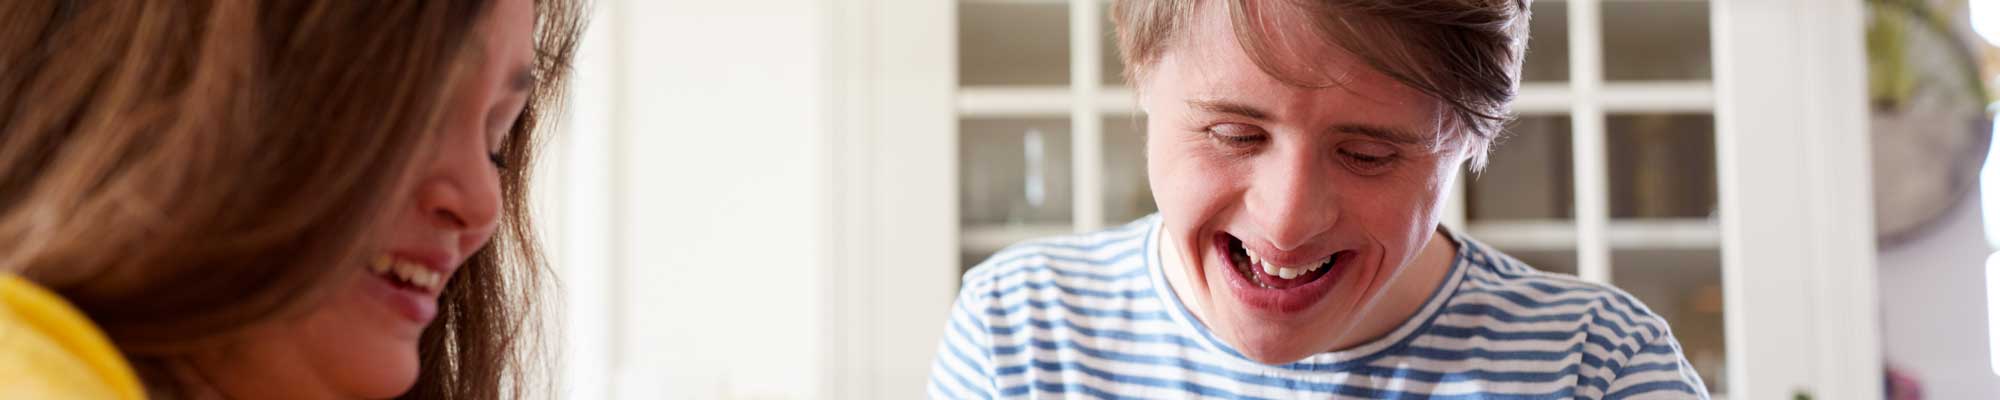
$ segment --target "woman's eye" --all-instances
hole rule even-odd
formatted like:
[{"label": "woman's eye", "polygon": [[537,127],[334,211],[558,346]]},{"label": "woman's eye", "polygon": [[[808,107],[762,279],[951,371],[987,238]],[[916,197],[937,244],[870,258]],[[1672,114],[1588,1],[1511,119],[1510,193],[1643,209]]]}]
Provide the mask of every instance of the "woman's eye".
[{"label": "woman's eye", "polygon": [[1257,144],[1265,140],[1268,136],[1259,129],[1248,125],[1229,123],[1211,126],[1207,131],[1208,135],[1219,144],[1235,147],[1245,147]]},{"label": "woman's eye", "polygon": [[504,170],[507,169],[507,164],[503,154],[495,152],[496,153],[489,153],[489,161],[494,165],[496,169]]}]

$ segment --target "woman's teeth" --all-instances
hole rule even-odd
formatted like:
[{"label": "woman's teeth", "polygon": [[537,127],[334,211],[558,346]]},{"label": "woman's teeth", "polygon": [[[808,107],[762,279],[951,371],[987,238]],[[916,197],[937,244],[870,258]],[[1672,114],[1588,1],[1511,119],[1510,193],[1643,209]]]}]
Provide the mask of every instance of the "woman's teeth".
[{"label": "woman's teeth", "polygon": [[376,274],[387,278],[432,292],[438,291],[443,281],[442,274],[416,263],[384,255],[376,257],[369,265],[370,271]]}]

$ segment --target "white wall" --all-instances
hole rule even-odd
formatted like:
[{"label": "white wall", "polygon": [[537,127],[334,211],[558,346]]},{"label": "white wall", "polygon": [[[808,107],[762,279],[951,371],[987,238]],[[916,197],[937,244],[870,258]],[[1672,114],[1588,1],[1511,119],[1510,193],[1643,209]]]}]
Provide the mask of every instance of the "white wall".
[{"label": "white wall", "polygon": [[1927,399],[2000,399],[2000,379],[1990,365],[1984,265],[1990,251],[1985,240],[1976,191],[1946,217],[1942,225],[1905,244],[1882,248],[1878,259],[1885,363],[1903,369],[1921,381]]},{"label": "white wall", "polygon": [[830,347],[827,295],[830,260],[829,184],[823,175],[830,164],[829,84],[823,32],[829,16],[825,0],[722,2],[601,0],[580,61],[570,131],[556,144],[547,188],[560,188],[547,211],[552,255],[565,290],[561,385],[565,398],[825,398]]},{"label": "white wall", "polygon": [[814,172],[824,166],[824,136],[819,1],[780,0],[751,2],[629,1],[618,5],[622,55],[620,131],[631,136],[621,150],[625,164],[622,234],[625,274],[622,283],[624,332],[619,349],[632,371],[618,384],[643,398],[800,398],[818,392],[824,322],[818,274],[825,270],[821,182]]}]

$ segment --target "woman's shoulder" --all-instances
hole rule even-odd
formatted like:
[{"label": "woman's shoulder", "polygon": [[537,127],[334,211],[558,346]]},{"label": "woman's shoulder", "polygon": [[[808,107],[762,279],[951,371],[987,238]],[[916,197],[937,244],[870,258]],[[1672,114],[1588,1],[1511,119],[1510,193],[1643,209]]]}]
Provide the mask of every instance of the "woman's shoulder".
[{"label": "woman's shoulder", "polygon": [[0,273],[0,398],[143,399],[143,389],[131,367],[101,331],[82,314],[56,294],[12,273]]}]

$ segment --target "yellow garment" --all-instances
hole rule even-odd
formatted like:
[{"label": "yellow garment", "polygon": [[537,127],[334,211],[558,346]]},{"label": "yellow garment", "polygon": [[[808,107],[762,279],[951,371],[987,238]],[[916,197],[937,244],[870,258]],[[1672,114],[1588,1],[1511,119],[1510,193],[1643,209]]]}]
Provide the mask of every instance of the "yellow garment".
[{"label": "yellow garment", "polygon": [[144,399],[143,389],[131,367],[101,331],[79,312],[58,296],[16,275],[0,273],[0,399]]}]

